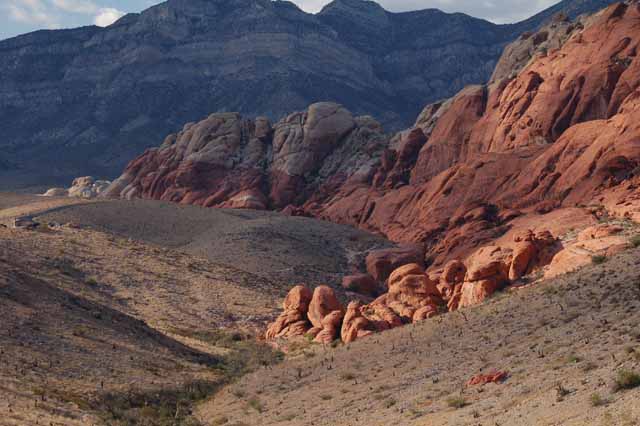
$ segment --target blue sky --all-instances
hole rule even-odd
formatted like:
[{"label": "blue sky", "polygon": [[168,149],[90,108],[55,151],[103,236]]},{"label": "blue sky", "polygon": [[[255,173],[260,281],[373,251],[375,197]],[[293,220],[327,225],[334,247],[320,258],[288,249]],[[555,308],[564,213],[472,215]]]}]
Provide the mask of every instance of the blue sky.
[{"label": "blue sky", "polygon": [[[39,29],[66,28],[95,24],[102,26],[108,25],[126,12],[138,12],[160,2],[156,0],[0,0],[0,40]],[[518,21],[532,15],[557,2],[557,0],[376,0],[387,9],[393,11],[415,10],[434,7],[450,12],[460,12],[502,23]],[[330,0],[292,0],[303,9],[310,12],[316,12]]]}]

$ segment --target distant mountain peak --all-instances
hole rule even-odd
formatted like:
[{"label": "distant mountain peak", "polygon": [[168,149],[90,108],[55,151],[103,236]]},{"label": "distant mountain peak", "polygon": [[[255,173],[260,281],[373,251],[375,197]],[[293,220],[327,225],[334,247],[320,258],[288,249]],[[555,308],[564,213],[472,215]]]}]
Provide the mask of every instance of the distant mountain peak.
[{"label": "distant mountain peak", "polygon": [[320,13],[324,13],[333,9],[343,9],[356,10],[361,12],[374,13],[387,12],[380,4],[374,1],[368,0],[333,0],[322,9]]}]

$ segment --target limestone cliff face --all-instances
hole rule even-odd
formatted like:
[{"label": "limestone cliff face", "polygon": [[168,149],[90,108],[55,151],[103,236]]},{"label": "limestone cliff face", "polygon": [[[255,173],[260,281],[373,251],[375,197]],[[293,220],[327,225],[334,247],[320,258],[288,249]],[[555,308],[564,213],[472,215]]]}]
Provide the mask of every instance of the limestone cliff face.
[{"label": "limestone cliff face", "polygon": [[[640,64],[637,53],[640,46],[640,3],[616,3],[589,19],[584,25],[567,26],[557,47],[531,53],[532,58],[516,72],[485,86],[470,86],[449,100],[426,106],[414,126],[389,138],[371,117],[356,117],[335,103],[319,103],[302,112],[292,114],[272,125],[266,118],[248,120],[237,114],[214,114],[202,122],[185,126],[180,134],[169,136],[160,148],[150,150],[132,162],[107,192],[107,196],[153,198],[207,206],[272,209],[346,223],[383,234],[396,241],[420,243],[426,246],[429,260],[439,265],[453,258],[464,258],[477,247],[520,229],[553,230],[555,236],[604,212],[640,221]],[[502,62],[507,64],[516,44],[506,51]],[[548,30],[543,28],[534,38]]]},{"label": "limestone cliff face", "polygon": [[[468,84],[487,81],[504,45],[526,30],[537,28],[550,12],[518,25],[500,26],[459,14],[448,15],[436,10],[393,14],[372,3],[359,0],[336,0],[315,16],[303,12],[290,2],[263,0],[170,0],[138,14],[129,15],[107,28],[88,27],[70,30],[36,32],[0,42],[0,110],[2,163],[25,175],[68,180],[69,176],[115,174],[130,158],[188,122],[202,119],[212,112],[240,111],[246,117],[265,116],[275,121],[316,101],[332,101],[342,104],[357,115],[372,115],[390,130],[410,123],[425,103],[450,96]],[[576,13],[595,10],[610,0],[570,0],[552,10]]]}]

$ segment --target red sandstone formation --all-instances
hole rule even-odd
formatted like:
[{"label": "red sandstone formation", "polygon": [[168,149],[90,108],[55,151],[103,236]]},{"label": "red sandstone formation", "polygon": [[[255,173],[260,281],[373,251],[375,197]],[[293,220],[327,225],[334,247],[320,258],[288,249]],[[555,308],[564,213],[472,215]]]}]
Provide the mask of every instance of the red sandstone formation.
[{"label": "red sandstone formation", "polygon": [[467,382],[467,386],[484,385],[491,383],[501,383],[505,381],[508,377],[508,373],[501,371],[499,372],[495,372],[488,374],[480,374],[473,377]]},{"label": "red sandstone formation", "polygon": [[288,294],[283,303],[284,312],[279,316],[275,322],[270,325],[266,333],[266,339],[272,339],[283,337],[291,337],[303,335],[309,329],[306,315],[312,296],[311,292],[307,287],[299,285],[293,288]]},{"label": "red sandstone formation", "polygon": [[346,290],[368,296],[376,296],[379,292],[379,287],[377,282],[371,275],[367,274],[357,274],[355,275],[347,276],[343,278],[342,283],[342,287]]},{"label": "red sandstone formation", "polygon": [[[452,259],[465,259],[479,247],[492,244],[507,232],[546,214],[556,221],[544,227],[559,235],[572,228],[574,219],[584,220],[591,215],[584,206],[601,205],[611,214],[640,219],[640,178],[637,171],[640,164],[640,60],[637,55],[640,38],[640,8],[636,2],[615,4],[577,25],[558,20],[537,34],[528,34],[506,50],[490,85],[469,87],[450,100],[427,106],[413,127],[388,139],[373,118],[355,117],[338,105],[328,103],[314,104],[305,112],[292,114],[274,125],[264,119],[248,120],[236,114],[214,114],[200,123],[186,125],[182,132],[168,137],[160,148],[150,150],[131,163],[121,177],[107,190],[107,196],[153,198],[207,206],[282,210],[294,215],[309,215],[382,233],[397,242],[417,243],[425,249],[431,268],[440,268]],[[513,279],[522,274],[534,249],[527,241],[512,249],[515,260],[503,278]],[[467,284],[463,304],[477,298],[500,283]],[[381,282],[398,263],[370,265],[369,273]],[[557,213],[567,209],[580,209],[580,216]]]},{"label": "red sandstone formation", "polygon": [[[332,289],[326,286],[321,286],[315,289],[306,311],[300,312],[299,306],[308,306],[299,302],[302,293],[308,301],[310,292],[299,286],[293,289],[284,302],[284,311],[268,329],[266,339],[271,340],[281,337],[289,338],[294,336],[311,335],[317,343],[329,343],[338,338],[344,342],[349,343],[377,332],[429,319],[441,313],[478,305],[503,287],[548,264],[553,256],[548,254],[558,250],[559,246],[556,239],[546,232],[535,234],[531,230],[515,236],[513,242],[504,246],[487,246],[480,249],[464,262],[457,260],[450,261],[443,270],[437,270],[427,273],[422,265],[414,263],[406,264],[395,269],[388,278],[388,292],[366,305],[358,301],[350,302],[345,314]],[[610,227],[608,233],[603,228],[584,232],[585,236],[608,236],[616,230]]]}]

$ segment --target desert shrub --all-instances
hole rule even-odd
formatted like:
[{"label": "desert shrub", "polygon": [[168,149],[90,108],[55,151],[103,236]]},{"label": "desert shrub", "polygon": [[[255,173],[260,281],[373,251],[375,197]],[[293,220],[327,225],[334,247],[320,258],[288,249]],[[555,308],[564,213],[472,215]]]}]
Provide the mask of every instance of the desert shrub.
[{"label": "desert shrub", "polygon": [[590,402],[593,407],[598,407],[606,405],[608,402],[608,400],[600,395],[599,393],[595,393],[590,396]]},{"label": "desert shrub", "polygon": [[248,399],[247,405],[259,413],[263,413],[265,410],[263,403],[256,397],[255,397]]},{"label": "desert shrub", "polygon": [[580,356],[573,354],[567,357],[567,363],[572,364],[576,364],[581,362],[582,360],[582,358]]},{"label": "desert shrub", "polygon": [[629,370],[619,370],[616,377],[614,381],[614,391],[619,391],[632,389],[640,386],[640,374],[634,372]]},{"label": "desert shrub", "polygon": [[634,235],[634,236],[630,238],[630,242],[633,247],[636,248],[640,247],[640,234],[636,235]]},{"label": "desert shrub", "polygon": [[347,381],[354,380],[356,377],[356,375],[350,372],[346,372],[341,374],[340,373],[340,378],[345,381]]},{"label": "desert shrub", "polygon": [[185,384],[184,386],[172,389],[165,389],[155,392],[116,394],[105,394],[98,400],[93,402],[93,409],[103,413],[102,417],[106,424],[113,426],[141,426],[145,425],[164,426],[199,426],[198,422],[191,417],[192,406],[196,403],[205,399],[220,387],[220,383],[200,381]]},{"label": "desert shrub", "polygon": [[460,395],[461,396],[457,396],[449,397],[446,401],[447,405],[452,408],[459,409],[469,405],[464,397]]},{"label": "desert shrub", "polygon": [[592,263],[596,265],[602,264],[607,262],[608,258],[606,256],[602,255],[595,255],[593,256],[592,257]]}]

